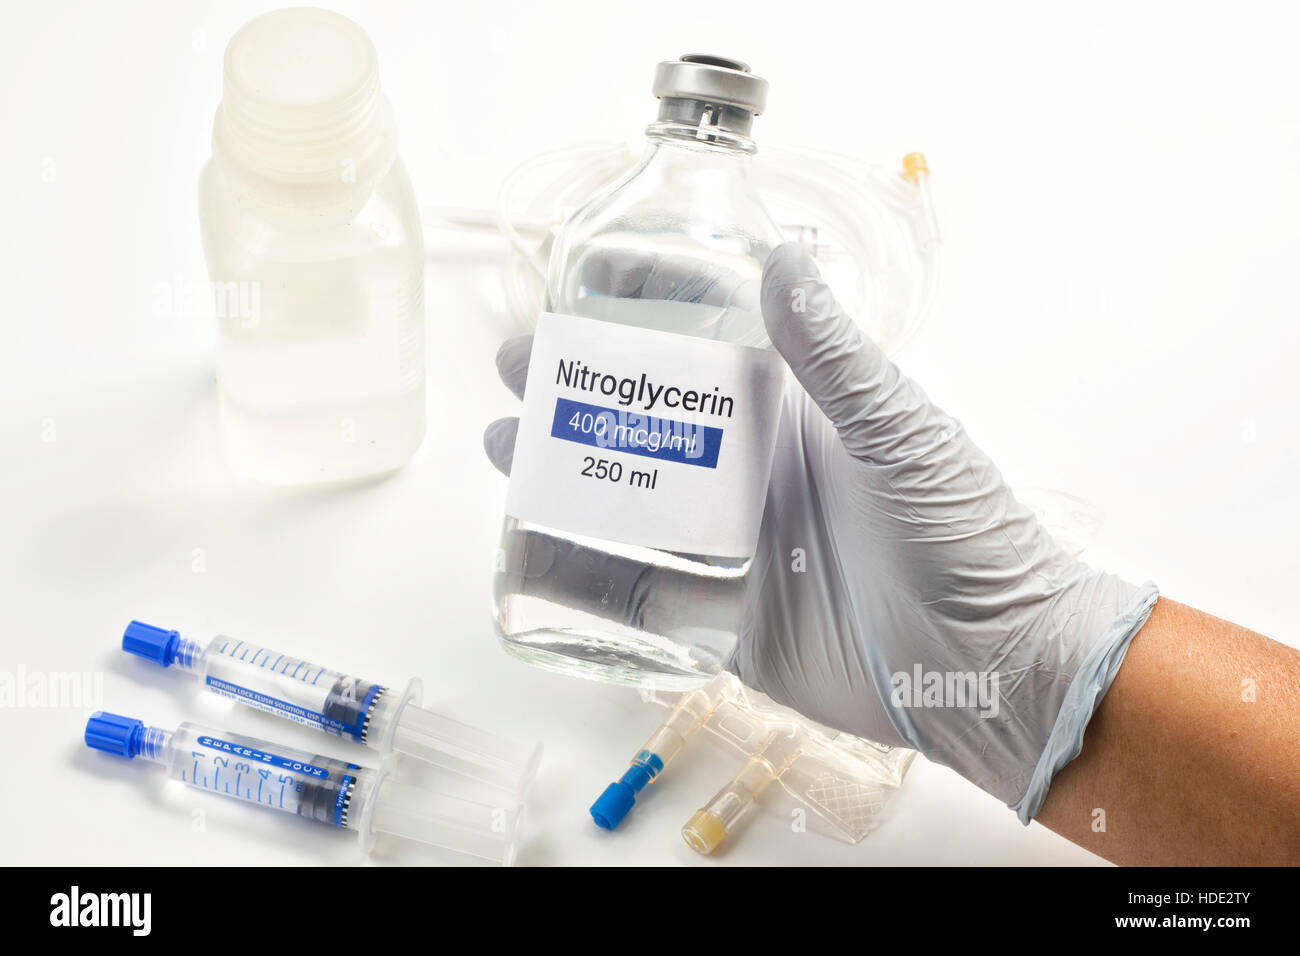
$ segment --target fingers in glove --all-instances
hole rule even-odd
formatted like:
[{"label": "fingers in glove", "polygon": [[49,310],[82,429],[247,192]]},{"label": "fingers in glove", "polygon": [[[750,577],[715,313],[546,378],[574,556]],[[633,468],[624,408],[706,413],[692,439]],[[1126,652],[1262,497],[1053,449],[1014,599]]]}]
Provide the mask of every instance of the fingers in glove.
[{"label": "fingers in glove", "polygon": [[533,340],[533,335],[524,335],[509,339],[501,345],[496,356],[496,366],[501,380],[517,398],[522,399],[524,394]]},{"label": "fingers in glove", "polygon": [[[516,529],[504,537],[494,587],[498,603],[513,597],[527,597],[570,608],[635,630],[668,637],[689,635],[692,643],[701,643],[701,632],[717,631],[720,645],[730,643],[736,607],[745,585],[743,577],[695,574],[618,555],[534,530]],[[720,660],[706,663],[716,667],[724,663]]]},{"label": "fingers in glove", "polygon": [[509,476],[512,466],[519,419],[515,417],[497,419],[486,428],[483,437],[484,448],[490,461],[502,474]]},{"label": "fingers in glove", "polygon": [[752,311],[757,305],[758,285],[751,274],[737,272],[720,266],[710,267],[702,264],[697,257],[655,254],[632,249],[612,249],[591,255],[581,266],[581,280],[584,287],[602,295],[627,299],[651,299],[694,303]]},{"label": "fingers in glove", "polygon": [[[603,295],[621,298],[660,299],[745,309],[753,309],[757,292],[753,279],[725,269],[702,269],[697,259],[681,256],[663,256],[636,251],[615,249],[594,254],[582,266],[582,280],[585,288]],[[517,398],[523,399],[534,336],[525,335],[512,338],[502,344],[496,356],[496,366],[501,380]],[[501,468],[500,461],[494,457],[494,464]]]},{"label": "fingers in glove", "polygon": [[762,288],[762,308],[768,335],[805,390],[835,426],[846,449],[858,459],[884,466],[923,456],[930,449],[949,440],[960,429],[956,422],[931,405],[921,389],[904,376],[843,310],[821,277],[818,267],[802,245],[788,242],[774,250],[765,267]]}]

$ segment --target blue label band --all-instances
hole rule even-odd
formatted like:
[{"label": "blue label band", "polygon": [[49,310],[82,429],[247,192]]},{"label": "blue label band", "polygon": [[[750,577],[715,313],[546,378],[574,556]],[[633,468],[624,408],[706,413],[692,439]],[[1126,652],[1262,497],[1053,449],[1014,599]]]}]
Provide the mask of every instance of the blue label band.
[{"label": "blue label band", "polygon": [[330,773],[324,768],[306,763],[209,736],[199,736],[198,741],[201,746],[231,754],[258,763],[286,770],[316,779],[329,779]]},{"label": "blue label band", "polygon": [[550,436],[588,446],[612,450],[654,459],[711,468],[717,468],[723,429],[652,416],[644,413],[610,408],[559,398],[556,403]]},{"label": "blue label band", "polygon": [[384,688],[379,685],[370,685],[353,722],[348,723],[294,703],[229,682],[209,675],[206,679],[207,685],[215,692],[246,703],[259,709],[316,727],[328,733],[341,736],[347,735],[360,742],[364,742],[365,719],[376,697]]},{"label": "blue label band", "polygon": [[377,696],[385,690],[383,686],[376,684],[372,684],[367,693],[358,712],[355,724],[347,730],[356,741],[365,743],[364,736],[366,728],[366,718]]},{"label": "blue label band", "polygon": [[277,713],[295,720],[317,726],[324,731],[338,735],[346,733],[358,736],[360,728],[352,728],[335,719],[296,704],[225,681],[218,678],[209,676],[206,682],[215,692],[238,699],[260,709]]}]

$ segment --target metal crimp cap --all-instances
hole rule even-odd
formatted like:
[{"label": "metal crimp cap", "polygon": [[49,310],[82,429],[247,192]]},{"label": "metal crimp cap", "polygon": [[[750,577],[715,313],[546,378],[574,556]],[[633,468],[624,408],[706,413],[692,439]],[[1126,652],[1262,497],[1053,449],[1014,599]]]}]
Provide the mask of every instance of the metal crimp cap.
[{"label": "metal crimp cap", "polygon": [[741,61],[724,57],[698,54],[681,56],[678,60],[661,62],[656,69],[652,93],[658,98],[682,98],[733,106],[759,116],[765,108],[768,86],[767,81],[751,73],[748,65]]}]

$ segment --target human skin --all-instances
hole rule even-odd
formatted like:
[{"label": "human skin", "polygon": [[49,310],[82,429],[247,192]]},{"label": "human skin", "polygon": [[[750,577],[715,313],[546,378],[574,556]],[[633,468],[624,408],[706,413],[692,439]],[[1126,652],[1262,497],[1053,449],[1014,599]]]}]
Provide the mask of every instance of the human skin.
[{"label": "human skin", "polygon": [[1118,674],[1087,728],[1081,753],[1057,774],[1036,820],[1075,843],[1121,865],[1300,865],[1300,651],[1163,597],[1132,642]]}]

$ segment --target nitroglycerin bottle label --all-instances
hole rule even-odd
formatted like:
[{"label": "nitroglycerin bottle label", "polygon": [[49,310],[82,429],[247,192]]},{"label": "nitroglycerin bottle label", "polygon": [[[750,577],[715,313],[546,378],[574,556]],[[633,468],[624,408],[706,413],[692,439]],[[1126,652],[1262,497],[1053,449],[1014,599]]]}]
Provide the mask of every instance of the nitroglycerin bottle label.
[{"label": "nitroglycerin bottle label", "polygon": [[755,551],[779,418],[784,365],[774,351],[561,314],[543,313],[534,340],[507,501],[507,513],[518,519],[573,534],[696,555],[750,557]]}]

